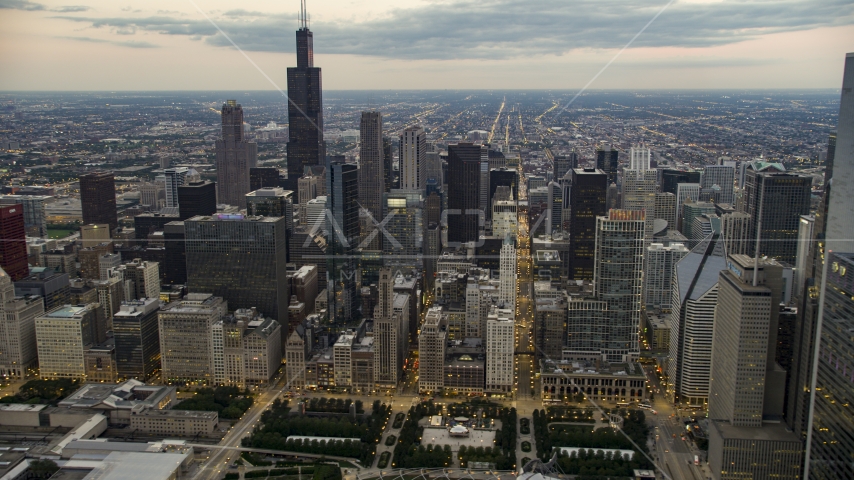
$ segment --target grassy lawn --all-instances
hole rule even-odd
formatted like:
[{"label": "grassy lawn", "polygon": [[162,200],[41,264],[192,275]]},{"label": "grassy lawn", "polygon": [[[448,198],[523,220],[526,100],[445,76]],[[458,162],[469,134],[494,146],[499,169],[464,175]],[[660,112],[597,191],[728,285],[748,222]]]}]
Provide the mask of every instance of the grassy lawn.
[{"label": "grassy lawn", "polygon": [[64,238],[78,231],[74,229],[56,229],[48,228],[47,231],[50,239],[59,239]]},{"label": "grassy lawn", "polygon": [[521,448],[523,452],[530,452],[531,450],[531,443],[527,441],[523,441],[521,444]]},{"label": "grassy lawn", "polygon": [[391,452],[383,452],[380,457],[377,467],[381,469],[387,467],[391,456]]},{"label": "grassy lawn", "polygon": [[396,436],[392,435],[390,435],[386,438],[385,443],[386,446],[390,446],[394,445],[397,439]]}]

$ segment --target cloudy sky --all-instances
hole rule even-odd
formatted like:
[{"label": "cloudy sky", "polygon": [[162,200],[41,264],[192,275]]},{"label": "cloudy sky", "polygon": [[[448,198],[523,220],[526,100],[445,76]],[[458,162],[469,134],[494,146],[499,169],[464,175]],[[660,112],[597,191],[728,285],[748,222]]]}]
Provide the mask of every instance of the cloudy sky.
[{"label": "cloudy sky", "polygon": [[[315,48],[315,64],[323,68],[324,89],[577,89],[584,86],[637,35],[634,42],[589,86],[594,89],[707,88],[839,88],[844,54],[854,50],[854,1],[845,0],[308,0]],[[294,46],[300,0],[0,0],[0,90],[266,90],[286,86],[285,69],[295,64]],[[227,34],[264,73],[228,42]]]}]

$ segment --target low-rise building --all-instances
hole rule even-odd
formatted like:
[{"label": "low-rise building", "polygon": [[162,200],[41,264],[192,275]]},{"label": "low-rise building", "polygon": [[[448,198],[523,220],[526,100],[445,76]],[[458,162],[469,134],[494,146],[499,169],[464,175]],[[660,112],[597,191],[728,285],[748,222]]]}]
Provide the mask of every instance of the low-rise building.
[{"label": "low-rise building", "polygon": [[619,402],[641,401],[647,399],[646,386],[646,377],[640,364],[634,363],[623,363],[601,364],[597,366],[591,363],[576,361],[567,361],[555,362],[544,358],[540,363],[542,395],[544,399],[557,398],[566,398],[582,393],[594,401]]},{"label": "low-rise building", "polygon": [[108,418],[111,425],[130,425],[131,410],[160,410],[167,409],[177,403],[176,387],[156,385],[147,385],[134,379],[122,383],[114,384],[86,383],[76,391],[59,402],[58,406],[69,410],[104,414]]},{"label": "low-rise building", "polygon": [[218,423],[218,413],[206,411],[166,410],[151,410],[139,409],[142,411],[130,413],[130,428],[138,430],[142,433],[171,436],[193,436],[199,434],[208,434],[214,431]]}]

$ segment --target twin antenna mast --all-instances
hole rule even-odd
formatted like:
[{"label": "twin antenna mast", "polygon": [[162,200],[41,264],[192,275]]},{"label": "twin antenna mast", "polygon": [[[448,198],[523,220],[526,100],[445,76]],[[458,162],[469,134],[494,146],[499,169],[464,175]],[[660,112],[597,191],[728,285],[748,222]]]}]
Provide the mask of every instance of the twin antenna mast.
[{"label": "twin antenna mast", "polygon": [[300,27],[303,29],[308,29],[310,22],[310,17],[307,13],[306,0],[301,0],[301,4],[299,18]]}]

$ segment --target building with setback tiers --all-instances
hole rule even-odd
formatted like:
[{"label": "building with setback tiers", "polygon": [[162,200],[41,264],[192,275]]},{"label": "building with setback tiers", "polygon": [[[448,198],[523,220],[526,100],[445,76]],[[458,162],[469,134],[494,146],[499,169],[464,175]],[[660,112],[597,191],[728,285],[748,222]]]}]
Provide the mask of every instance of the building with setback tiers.
[{"label": "building with setback tiers", "polygon": [[778,316],[783,287],[782,266],[773,260],[761,260],[757,267],[755,260],[743,255],[727,257],[727,268],[720,273],[713,342],[709,399],[709,463],[715,479],[766,478],[801,479],[802,445],[799,437],[778,421],[782,416],[785,385],[785,372],[776,362]]},{"label": "building with setback tiers", "polygon": [[244,131],[243,126],[244,120],[242,106],[234,100],[229,100],[222,107],[222,138],[216,142],[217,189],[217,203],[232,205],[241,208],[245,208],[245,194],[250,191],[249,170],[257,165],[257,143],[244,140]]},{"label": "building with setback tiers", "polygon": [[443,368],[446,348],[446,324],[441,307],[433,307],[427,312],[419,337],[419,392],[426,393],[436,393],[442,391],[444,384],[444,372]]},{"label": "building with setback tiers", "polygon": [[406,190],[418,190],[423,191],[426,186],[426,157],[427,151],[426,134],[424,130],[420,125],[407,127],[400,136],[399,142],[400,146],[400,158],[399,162],[400,166],[400,188]]},{"label": "building with setback tiers", "polygon": [[298,179],[305,173],[306,167],[322,165],[325,157],[323,136],[322,79],[320,68],[314,66],[313,49],[313,33],[309,30],[306,13],[303,9],[301,13],[301,23],[296,35],[297,66],[287,68],[288,114],[288,130],[289,140],[287,146],[288,189],[296,192]]},{"label": "building with setback tiers", "polygon": [[37,349],[35,325],[35,318],[44,313],[44,305],[42,297],[32,296],[20,297],[15,295],[15,290],[10,276],[0,268],[0,375],[15,378],[24,378],[29,375],[28,370],[36,367],[37,357]]},{"label": "building with setback tiers", "polygon": [[281,217],[261,217],[232,214],[219,214],[212,216],[199,216],[184,221],[185,231],[188,288],[191,293],[211,293],[224,299],[232,308],[257,308],[262,314],[271,316],[286,326],[289,294],[287,282],[286,257],[287,253],[285,219]]}]

